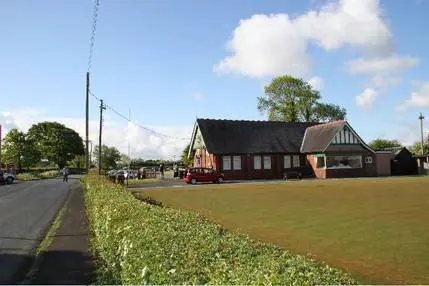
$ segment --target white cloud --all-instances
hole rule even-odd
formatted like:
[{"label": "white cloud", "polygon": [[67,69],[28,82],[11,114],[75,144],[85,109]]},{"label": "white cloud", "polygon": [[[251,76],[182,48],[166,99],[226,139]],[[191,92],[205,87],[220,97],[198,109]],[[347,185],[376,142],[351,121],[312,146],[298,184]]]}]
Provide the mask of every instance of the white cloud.
[{"label": "white cloud", "polygon": [[315,76],[308,80],[308,82],[313,88],[313,89],[317,90],[321,90],[323,87],[323,79],[321,77]]},{"label": "white cloud", "polygon": [[193,94],[192,95],[192,96],[196,101],[201,102],[205,99],[205,95],[201,93],[197,92]]},{"label": "white cloud", "polygon": [[411,68],[415,66],[419,62],[417,58],[407,56],[401,57],[397,55],[391,55],[386,57],[362,58],[357,59],[353,60],[347,62],[347,66],[350,73],[355,74],[383,74],[395,72]]},{"label": "white cloud", "polygon": [[307,73],[310,69],[310,60],[307,54],[307,46],[309,42],[313,41],[322,48],[327,51],[340,48],[345,45],[356,47],[379,54],[391,51],[391,33],[381,14],[378,0],[341,0],[323,5],[318,11],[311,11],[292,19],[288,14],[273,14],[269,15],[259,14],[253,16],[240,22],[233,32],[232,38],[226,46],[232,55],[226,57],[214,66],[214,71],[220,73],[235,73],[253,77],[275,76],[282,74],[290,74],[301,76]]},{"label": "white cloud", "polygon": [[398,85],[402,82],[402,78],[396,75],[385,75],[377,74],[372,76],[370,80],[367,84],[367,87],[380,88],[385,88],[385,87]]},{"label": "white cloud", "polygon": [[402,104],[397,107],[397,110],[402,111],[404,111],[411,107],[429,108],[429,81],[427,82],[421,82],[413,81],[412,84],[413,85],[415,90],[411,93],[410,97]]},{"label": "white cloud", "polygon": [[374,89],[370,88],[366,88],[362,93],[356,96],[356,102],[357,106],[359,106],[367,110],[370,110],[372,107],[375,99],[378,95],[378,94]]},{"label": "white cloud", "polygon": [[[149,130],[139,127],[135,124],[122,121],[119,123],[110,119],[107,115],[103,125],[103,144],[116,147],[124,154],[128,154],[128,141],[129,139],[132,158],[141,157],[145,159],[172,159],[174,155],[178,156],[189,142],[189,140],[180,140],[161,136]],[[11,128],[18,128],[26,132],[30,128],[32,124],[44,121],[57,121],[76,131],[85,140],[85,118],[57,117],[48,116],[45,112],[32,109],[22,109],[9,112],[0,112],[0,123],[4,128],[3,134],[5,135]],[[193,126],[148,126],[148,128],[167,135],[178,138],[188,138],[192,135]],[[98,120],[90,120],[90,133],[89,137],[94,145],[98,145],[98,138],[99,124]]]}]

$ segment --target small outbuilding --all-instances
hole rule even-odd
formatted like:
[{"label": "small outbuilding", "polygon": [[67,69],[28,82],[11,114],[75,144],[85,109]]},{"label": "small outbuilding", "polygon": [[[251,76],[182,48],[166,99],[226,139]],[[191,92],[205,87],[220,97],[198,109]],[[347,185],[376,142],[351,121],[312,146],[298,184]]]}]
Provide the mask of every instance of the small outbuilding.
[{"label": "small outbuilding", "polygon": [[385,151],[391,151],[391,176],[412,175],[418,175],[418,167],[416,158],[414,158],[412,153],[405,147],[394,147],[396,148],[391,148]]}]

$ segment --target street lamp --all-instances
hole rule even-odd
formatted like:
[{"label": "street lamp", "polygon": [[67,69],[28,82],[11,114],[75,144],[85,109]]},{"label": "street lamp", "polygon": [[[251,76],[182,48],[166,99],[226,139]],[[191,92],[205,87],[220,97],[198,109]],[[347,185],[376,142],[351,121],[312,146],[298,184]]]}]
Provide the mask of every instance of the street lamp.
[{"label": "street lamp", "polygon": [[418,119],[420,120],[421,130],[421,150],[422,148],[421,152],[422,154],[420,155],[424,155],[424,145],[423,128],[423,123],[424,117],[422,113],[420,113]]}]

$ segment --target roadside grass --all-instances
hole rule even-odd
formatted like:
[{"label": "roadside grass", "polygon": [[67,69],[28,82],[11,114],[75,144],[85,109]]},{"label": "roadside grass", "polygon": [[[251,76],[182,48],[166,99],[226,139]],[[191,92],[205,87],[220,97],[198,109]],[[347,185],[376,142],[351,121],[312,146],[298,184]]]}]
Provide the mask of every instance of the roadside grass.
[{"label": "roadside grass", "polygon": [[[128,181],[128,185],[142,185],[154,183],[160,182],[160,179],[158,178],[150,178],[146,179],[143,179],[139,180],[135,179],[131,180]],[[125,183],[126,185],[126,181],[125,179]]]},{"label": "roadside grass", "polygon": [[273,245],[254,240],[245,235],[232,233],[202,216],[186,211],[160,207],[138,201],[124,187],[108,182],[105,177],[89,173],[85,178],[85,205],[91,228],[91,249],[97,258],[98,284],[150,285],[154,284],[181,285],[186,284],[233,285],[292,285],[355,284],[356,282],[343,272],[324,264],[289,252]]},{"label": "roadside grass", "polygon": [[194,186],[171,189],[144,190],[135,195],[142,198],[148,197],[161,202],[163,206],[192,211],[208,217],[231,231],[247,234],[254,238],[268,242],[297,253],[306,255],[343,269],[354,276],[360,283],[429,284],[429,177],[403,177],[393,178],[326,180],[287,182],[272,184],[234,184]]}]

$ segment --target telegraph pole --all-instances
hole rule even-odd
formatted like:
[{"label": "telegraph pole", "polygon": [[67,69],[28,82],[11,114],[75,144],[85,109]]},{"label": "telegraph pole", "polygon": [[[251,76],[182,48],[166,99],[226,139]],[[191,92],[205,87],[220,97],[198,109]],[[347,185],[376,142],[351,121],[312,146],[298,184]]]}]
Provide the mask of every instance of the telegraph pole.
[{"label": "telegraph pole", "polygon": [[86,141],[85,158],[86,172],[88,172],[90,167],[89,154],[89,84],[90,86],[89,72],[87,72],[86,75]]},{"label": "telegraph pole", "polygon": [[100,176],[101,174],[101,168],[102,150],[102,132],[103,114],[103,110],[105,110],[106,109],[103,103],[103,101],[101,98],[100,103],[100,119],[99,136],[99,142],[98,166]]},{"label": "telegraph pole", "polygon": [[421,112],[418,118],[420,120],[421,134],[421,149],[422,147],[421,155],[424,155],[424,142],[423,127],[423,123],[424,117],[422,113]]}]

